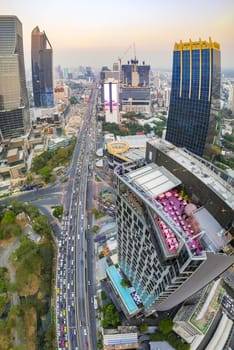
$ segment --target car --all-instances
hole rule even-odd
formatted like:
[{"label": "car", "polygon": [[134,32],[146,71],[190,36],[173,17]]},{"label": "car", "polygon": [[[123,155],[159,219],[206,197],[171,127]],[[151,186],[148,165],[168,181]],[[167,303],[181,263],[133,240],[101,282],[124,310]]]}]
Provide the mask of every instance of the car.
[{"label": "car", "polygon": [[87,336],[87,331],[85,327],[84,330],[84,335]]},{"label": "car", "polygon": [[88,283],[89,287],[91,283],[89,280]]}]

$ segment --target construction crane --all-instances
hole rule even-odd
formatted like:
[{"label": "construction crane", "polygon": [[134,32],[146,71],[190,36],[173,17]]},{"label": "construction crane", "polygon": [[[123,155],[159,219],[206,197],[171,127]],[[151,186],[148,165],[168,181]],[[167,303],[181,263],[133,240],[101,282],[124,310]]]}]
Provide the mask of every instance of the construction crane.
[{"label": "construction crane", "polygon": [[118,57],[119,65],[120,65],[119,69],[121,70],[122,59],[124,58],[130,49],[131,49],[132,45],[130,45],[127,49],[122,55],[121,57]]}]

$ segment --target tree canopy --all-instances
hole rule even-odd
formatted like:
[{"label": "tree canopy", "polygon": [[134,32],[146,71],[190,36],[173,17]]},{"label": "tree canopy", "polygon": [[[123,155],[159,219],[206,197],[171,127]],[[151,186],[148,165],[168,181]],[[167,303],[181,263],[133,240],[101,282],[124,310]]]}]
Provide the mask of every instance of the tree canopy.
[{"label": "tree canopy", "polygon": [[173,324],[174,326],[172,319],[168,318],[165,318],[159,321],[158,329],[164,334],[167,334],[171,332],[173,328]]}]

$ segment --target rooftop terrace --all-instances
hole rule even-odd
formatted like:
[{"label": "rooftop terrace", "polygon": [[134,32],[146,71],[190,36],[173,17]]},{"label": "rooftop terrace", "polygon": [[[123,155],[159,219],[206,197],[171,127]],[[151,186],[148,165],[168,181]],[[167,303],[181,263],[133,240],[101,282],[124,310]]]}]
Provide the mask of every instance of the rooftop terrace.
[{"label": "rooftop terrace", "polygon": [[[221,227],[209,212],[203,207],[197,208],[186,195],[178,190],[177,188],[182,182],[162,166],[160,167],[152,163],[140,168],[130,171],[129,167],[125,173],[123,165],[116,169],[117,173],[130,189],[134,193],[144,201],[153,210],[155,222],[161,234],[159,238],[167,256],[177,254],[184,242],[188,249],[193,256],[204,257],[206,250],[217,252],[228,243],[227,237],[223,235],[225,230]],[[134,200],[134,205],[137,209],[138,201]]]},{"label": "rooftop terrace", "polygon": [[193,154],[186,150],[179,148],[164,140],[157,139],[148,142],[153,145],[157,148],[164,152],[168,155],[179,164],[186,168],[190,172],[195,175],[203,182],[209,187],[229,206],[234,210],[234,178],[225,174],[222,170],[218,168],[214,165],[200,157]]}]

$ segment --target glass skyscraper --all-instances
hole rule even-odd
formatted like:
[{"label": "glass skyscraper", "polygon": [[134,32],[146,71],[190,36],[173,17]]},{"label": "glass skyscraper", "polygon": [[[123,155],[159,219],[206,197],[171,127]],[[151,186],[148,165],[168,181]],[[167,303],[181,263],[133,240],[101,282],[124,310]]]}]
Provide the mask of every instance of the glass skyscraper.
[{"label": "glass skyscraper", "polygon": [[0,130],[1,138],[17,137],[26,134],[30,128],[30,122],[29,105],[26,85],[23,46],[22,25],[16,16],[1,15],[0,18]]},{"label": "glass skyscraper", "polygon": [[190,151],[200,156],[209,155],[213,143],[217,134],[216,127],[216,118],[219,109],[220,87],[221,70],[220,63],[220,45],[212,40],[204,41],[194,41],[175,43],[173,57],[173,68],[171,94],[167,127],[166,139],[177,146],[186,148]]},{"label": "glass skyscraper", "polygon": [[44,31],[40,32],[39,28],[37,25],[33,30],[31,36],[31,49],[32,71],[33,90],[34,98],[34,103],[35,107],[45,107],[45,108],[54,106],[53,81],[53,69],[52,56],[53,54],[52,47]]}]

